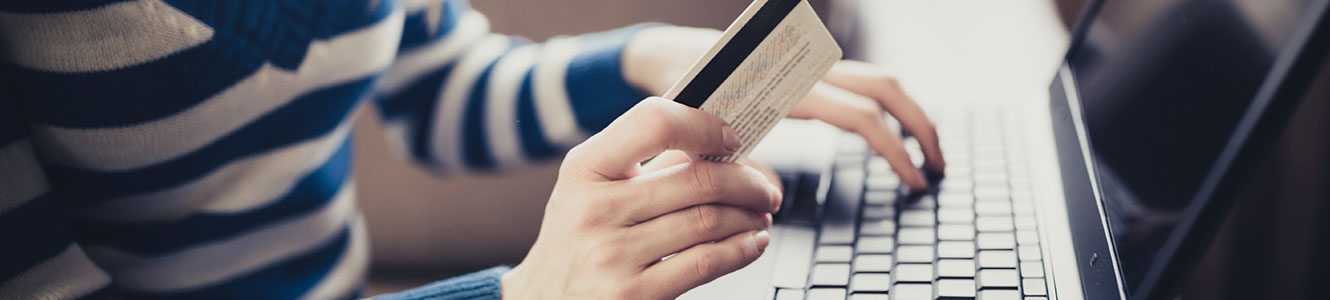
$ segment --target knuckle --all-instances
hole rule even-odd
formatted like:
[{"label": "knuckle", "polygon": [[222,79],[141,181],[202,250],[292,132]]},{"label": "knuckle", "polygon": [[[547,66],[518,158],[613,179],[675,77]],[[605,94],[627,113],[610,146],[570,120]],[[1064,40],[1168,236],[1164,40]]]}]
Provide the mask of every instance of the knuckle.
[{"label": "knuckle", "polygon": [[693,215],[693,223],[698,234],[702,236],[710,235],[710,234],[719,230],[720,225],[719,208],[711,205],[700,205],[692,207]]},{"label": "knuckle", "polygon": [[561,164],[559,170],[561,175],[577,167],[583,166],[585,161],[589,147],[585,141],[569,149],[565,155],[565,158]]},{"label": "knuckle", "polygon": [[702,162],[704,163],[697,163],[692,165],[691,169],[691,173],[694,185],[699,195],[706,196],[714,196],[720,193],[719,189],[720,185],[717,181],[719,180],[714,173],[716,172],[714,164]]},{"label": "knuckle", "polygon": [[[661,142],[668,141],[674,133],[676,126],[673,126],[673,119],[672,114],[662,108],[657,109],[649,109],[640,114],[637,119],[646,136],[647,140],[657,142]],[[648,107],[662,107],[658,105],[651,105]]]},{"label": "knuckle", "polygon": [[716,257],[718,256],[710,255],[700,256],[700,257],[694,261],[692,270],[694,279],[704,280],[713,277],[719,270],[720,265]]},{"label": "knuckle", "polygon": [[874,75],[876,80],[881,84],[885,85],[889,87],[900,87],[900,82],[896,77],[883,73],[879,73]]},{"label": "knuckle", "polygon": [[624,195],[611,194],[599,197],[589,201],[586,206],[582,209],[583,213],[581,220],[584,226],[595,226],[612,222],[617,217],[622,215],[632,198]]}]

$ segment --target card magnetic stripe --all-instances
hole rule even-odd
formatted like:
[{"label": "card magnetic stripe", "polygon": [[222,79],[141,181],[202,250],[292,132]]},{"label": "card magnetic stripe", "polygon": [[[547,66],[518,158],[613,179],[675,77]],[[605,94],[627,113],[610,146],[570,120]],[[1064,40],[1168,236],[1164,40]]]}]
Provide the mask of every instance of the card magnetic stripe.
[{"label": "card magnetic stripe", "polygon": [[770,0],[761,7],[753,16],[730,40],[679,93],[674,100],[678,102],[694,108],[699,108],[714,92],[785,18],[802,0]]}]

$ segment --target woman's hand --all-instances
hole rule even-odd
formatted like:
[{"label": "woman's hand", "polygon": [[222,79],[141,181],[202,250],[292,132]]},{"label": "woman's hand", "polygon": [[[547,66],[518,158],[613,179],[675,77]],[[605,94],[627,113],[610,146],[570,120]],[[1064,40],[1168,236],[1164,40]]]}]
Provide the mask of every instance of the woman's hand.
[{"label": "woman's hand", "polygon": [[[946,168],[935,129],[920,107],[904,92],[896,79],[881,69],[869,64],[853,61],[838,62],[793,110],[788,117],[803,119],[817,119],[863,136],[871,148],[886,159],[893,170],[911,189],[922,189],[928,185],[923,173],[913,166],[897,131],[890,127],[882,113],[887,112],[918,140],[925,158],[925,167],[939,174]],[[661,95],[677,80],[683,76],[689,67],[719,39],[721,32],[716,30],[678,27],[658,27],[642,31],[628,44],[623,60],[625,77],[637,87],[654,94]]]},{"label": "woman's hand", "polygon": [[[524,260],[501,279],[504,299],[672,299],[693,288],[749,264],[763,252],[770,238],[765,230],[771,225],[771,214],[780,207],[781,193],[768,176],[746,165],[692,160],[681,152],[727,156],[740,147],[737,135],[724,121],[712,115],[662,98],[644,99],[602,131],[571,150],[560,168],[559,177],[547,207],[538,239]],[[648,164],[640,167],[639,162],[660,154]]]}]

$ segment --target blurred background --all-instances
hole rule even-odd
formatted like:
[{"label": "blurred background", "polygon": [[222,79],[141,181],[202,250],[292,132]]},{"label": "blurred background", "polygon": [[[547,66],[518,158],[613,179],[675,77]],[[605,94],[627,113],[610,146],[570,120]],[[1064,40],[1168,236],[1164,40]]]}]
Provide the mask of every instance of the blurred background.
[{"label": "blurred background", "polygon": [[[558,161],[547,161],[501,173],[432,175],[392,155],[384,142],[376,114],[360,113],[356,126],[356,176],[360,203],[369,223],[373,258],[369,295],[395,291],[500,264],[518,264],[537,235],[544,205],[556,177]],[[1004,1],[966,0],[810,0],[846,51],[847,58],[866,59],[898,72],[902,83],[923,103],[973,97],[997,98],[991,94],[1019,95],[1026,87],[984,86],[987,77],[1017,75],[1032,78],[1029,87],[1044,91],[1066,46],[1068,31],[1086,6],[1085,0],[1016,0]],[[1330,282],[1330,157],[1330,66],[1326,65],[1272,154],[1264,160],[1182,293],[1183,299],[1324,299],[1319,283]],[[553,36],[605,30],[642,22],[656,22],[723,29],[749,4],[749,0],[584,0],[572,1],[472,0],[473,7],[489,16],[494,32],[521,35],[540,42]],[[986,68],[961,70],[927,68],[930,61],[961,59]],[[980,48],[950,45],[973,45],[976,38],[991,41],[991,47]],[[956,82],[975,83],[955,87]]]}]

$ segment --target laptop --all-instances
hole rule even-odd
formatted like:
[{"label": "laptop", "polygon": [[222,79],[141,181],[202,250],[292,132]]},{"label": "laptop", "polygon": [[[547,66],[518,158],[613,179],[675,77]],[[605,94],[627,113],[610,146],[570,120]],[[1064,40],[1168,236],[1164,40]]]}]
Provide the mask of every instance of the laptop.
[{"label": "laptop", "polygon": [[[945,176],[935,181],[930,191],[906,192],[887,166],[860,138],[818,123],[789,121],[780,124],[751,155],[774,166],[781,175],[787,197],[772,229],[772,244],[755,263],[682,295],[682,299],[1172,299],[1206,248],[1256,162],[1267,154],[1330,50],[1330,0],[1118,0],[1092,2],[1074,31],[1068,50],[1048,89],[1047,101],[998,101],[1011,104],[930,106],[948,164]],[[907,150],[920,159],[918,145],[907,139]]]}]

